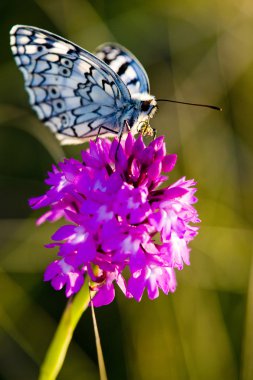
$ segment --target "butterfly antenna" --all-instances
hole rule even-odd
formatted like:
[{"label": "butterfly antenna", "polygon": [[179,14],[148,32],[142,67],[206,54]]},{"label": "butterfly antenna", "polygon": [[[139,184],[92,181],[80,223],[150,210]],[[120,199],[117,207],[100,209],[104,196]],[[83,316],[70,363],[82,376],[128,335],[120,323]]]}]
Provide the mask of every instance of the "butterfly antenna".
[{"label": "butterfly antenna", "polygon": [[166,99],[156,99],[157,102],[161,101],[162,102],[168,102],[182,104],[186,105],[190,105],[195,106],[208,108],[220,111],[222,111],[222,108],[221,108],[217,106],[205,104],[194,103],[178,101],[174,100]]}]

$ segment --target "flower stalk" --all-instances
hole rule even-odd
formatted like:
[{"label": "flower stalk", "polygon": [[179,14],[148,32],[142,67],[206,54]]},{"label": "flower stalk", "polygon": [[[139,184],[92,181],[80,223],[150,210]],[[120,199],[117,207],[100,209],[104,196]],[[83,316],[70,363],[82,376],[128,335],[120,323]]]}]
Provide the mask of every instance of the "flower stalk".
[{"label": "flower stalk", "polygon": [[70,343],[75,329],[79,320],[83,313],[87,308],[89,304],[90,300],[89,287],[88,281],[87,280],[78,293],[75,297],[70,299],[65,309],[52,341],[49,347],[44,360],[41,367],[40,371],[39,380],[55,380],[61,369],[68,349]]}]

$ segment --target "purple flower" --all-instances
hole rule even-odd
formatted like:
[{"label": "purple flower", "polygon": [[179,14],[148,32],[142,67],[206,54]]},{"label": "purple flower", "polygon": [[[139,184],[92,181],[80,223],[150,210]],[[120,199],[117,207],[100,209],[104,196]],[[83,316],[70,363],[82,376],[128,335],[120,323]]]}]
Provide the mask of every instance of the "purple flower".
[{"label": "purple flower", "polygon": [[67,223],[58,229],[52,237],[53,243],[47,245],[48,248],[58,247],[58,259],[49,265],[44,276],[44,281],[49,281],[57,291],[64,287],[67,297],[79,291],[84,281],[89,281],[96,294],[93,300],[95,306],[105,305],[113,301],[115,294],[114,284],[118,285],[127,298],[134,298],[139,302],[146,288],[149,299],[158,297],[160,288],[165,294],[176,291],[175,269],[181,270],[185,264],[189,265],[189,242],[196,236],[198,228],[190,224],[199,222],[197,212],[192,205],[196,202],[194,181],[183,178],[168,187],[160,187],[169,178],[161,174],[172,171],[176,162],[176,155],[166,155],[164,138],[159,136],[146,147],[141,137],[135,138],[129,133],[124,141],[119,143],[116,137],[112,142],[106,139],[100,139],[96,142],[91,141],[89,149],[82,152],[82,162],[72,159],[66,159],[53,169],[46,181],[50,188],[45,195],[30,200],[30,204],[33,209],[48,207],[48,211],[36,222],[40,224],[47,220],[54,221],[63,218]]}]

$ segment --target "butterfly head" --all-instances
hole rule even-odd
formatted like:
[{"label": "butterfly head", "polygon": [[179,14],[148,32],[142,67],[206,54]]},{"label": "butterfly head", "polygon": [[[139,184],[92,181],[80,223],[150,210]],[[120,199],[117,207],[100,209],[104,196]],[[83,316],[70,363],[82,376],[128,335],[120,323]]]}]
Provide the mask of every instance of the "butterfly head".
[{"label": "butterfly head", "polygon": [[137,128],[136,132],[138,132],[144,135],[154,136],[155,133],[153,129],[150,125],[150,118],[152,118],[157,110],[157,103],[153,95],[147,94],[138,94],[135,99],[136,105],[138,109],[138,118],[136,121],[135,125]]},{"label": "butterfly head", "polygon": [[144,120],[146,118],[144,117],[152,118],[154,115],[157,109],[157,103],[155,99],[152,95],[146,94],[142,94],[139,105],[140,109],[140,118],[141,116]]}]

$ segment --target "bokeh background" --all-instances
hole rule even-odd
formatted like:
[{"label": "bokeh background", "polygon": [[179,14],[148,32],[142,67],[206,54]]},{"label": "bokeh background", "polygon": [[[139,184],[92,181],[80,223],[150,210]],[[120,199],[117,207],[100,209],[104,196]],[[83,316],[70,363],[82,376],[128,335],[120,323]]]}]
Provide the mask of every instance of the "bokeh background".
[{"label": "bokeh background", "polygon": [[[184,175],[197,180],[199,202],[197,206],[202,221],[199,235],[192,244],[191,266],[178,273],[178,288],[175,294],[167,296],[161,295],[156,301],[149,301],[145,295],[140,303],[127,299],[118,291],[114,304],[96,310],[97,317],[109,379],[134,380],[194,380],[253,379],[253,281],[251,228],[253,217],[252,187],[253,45],[253,0],[185,0],[128,1],[82,0],[1,0],[0,5],[0,210],[1,267],[0,278],[1,299],[0,314],[0,380],[36,379],[39,367],[66,303],[64,293],[55,291],[42,281],[44,268],[56,256],[42,246],[48,242],[56,226],[48,224],[37,228],[34,221],[38,215],[30,210],[27,203],[29,197],[42,194],[45,189],[43,181],[52,164],[64,156],[78,157],[81,147],[60,147],[53,135],[39,122],[28,104],[28,98],[23,86],[23,79],[12,58],[9,46],[9,29],[16,23],[37,26],[61,35],[92,51],[104,41],[116,41],[124,45],[138,57],[148,72],[153,94],[159,97],[220,105],[224,112],[164,103],[152,123],[159,133],[166,135],[167,151],[178,154],[178,163],[171,179],[175,180]],[[90,311],[87,311],[78,326],[59,380],[81,379],[98,380],[98,374],[95,343]]]}]

